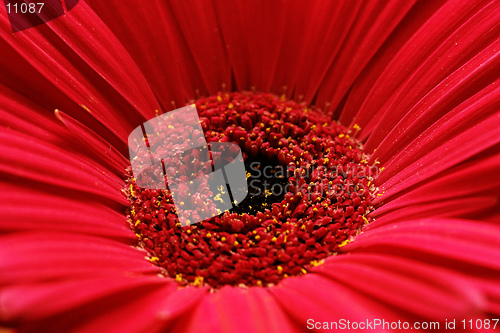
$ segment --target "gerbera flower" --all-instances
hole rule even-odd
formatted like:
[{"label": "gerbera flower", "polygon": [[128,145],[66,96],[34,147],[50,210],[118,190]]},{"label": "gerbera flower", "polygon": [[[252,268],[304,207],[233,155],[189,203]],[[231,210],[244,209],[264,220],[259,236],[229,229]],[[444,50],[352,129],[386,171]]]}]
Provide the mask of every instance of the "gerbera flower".
[{"label": "gerbera flower", "polygon": [[[73,10],[47,24],[13,34],[5,11],[1,8],[0,135],[1,209],[0,231],[0,324],[8,331],[32,332],[89,331],[146,332],[227,331],[303,331],[309,329],[372,329],[382,331],[424,328],[444,331],[452,322],[458,330],[494,329],[500,315],[500,237],[499,216],[500,162],[499,63],[500,3],[496,1],[459,1],[281,2],[251,1],[178,2],[140,1],[127,3],[112,1],[81,1]],[[380,171],[371,179],[346,174],[339,178],[369,189],[357,198],[318,191],[326,174],[306,175],[311,191],[304,201],[293,188],[282,198],[259,196],[256,203],[205,222],[182,227],[170,218],[169,192],[139,188],[131,176],[127,140],[132,130],[149,119],[192,102],[197,105],[208,141],[237,142],[248,160],[264,161],[271,166],[296,164],[290,179],[299,181],[308,164],[347,164]],[[201,192],[192,202],[206,206],[205,198]]]}]

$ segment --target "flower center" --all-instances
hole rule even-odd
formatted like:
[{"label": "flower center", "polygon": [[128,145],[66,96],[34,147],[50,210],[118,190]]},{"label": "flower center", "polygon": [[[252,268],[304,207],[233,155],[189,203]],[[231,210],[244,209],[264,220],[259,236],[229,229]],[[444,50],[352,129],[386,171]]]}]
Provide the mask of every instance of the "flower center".
[{"label": "flower center", "polygon": [[169,190],[154,190],[138,187],[132,177],[127,181],[131,204],[128,217],[138,238],[138,244],[149,252],[151,262],[163,268],[164,274],[175,279],[180,284],[208,285],[215,289],[227,284],[253,286],[271,285],[288,276],[304,274],[313,266],[321,264],[325,258],[334,254],[354,236],[370,220],[367,216],[375,187],[371,183],[373,174],[360,143],[351,137],[348,129],[330,120],[316,109],[270,94],[248,93],[221,94],[198,100],[196,105],[207,142],[236,142],[242,150],[247,173],[248,196],[232,210],[202,222],[184,226],[179,223]]}]

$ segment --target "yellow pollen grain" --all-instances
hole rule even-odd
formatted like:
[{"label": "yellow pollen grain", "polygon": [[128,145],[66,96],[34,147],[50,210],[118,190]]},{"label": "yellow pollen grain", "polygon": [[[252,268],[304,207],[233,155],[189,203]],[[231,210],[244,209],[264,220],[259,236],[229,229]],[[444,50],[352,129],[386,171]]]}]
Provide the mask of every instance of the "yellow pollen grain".
[{"label": "yellow pollen grain", "polygon": [[178,282],[182,282],[182,274],[180,273],[176,275],[175,280]]},{"label": "yellow pollen grain", "polygon": [[346,135],[343,134],[338,135],[339,138],[342,138]]},{"label": "yellow pollen grain", "polygon": [[89,113],[91,113],[90,109],[86,106],[84,104],[80,104],[81,107]]},{"label": "yellow pollen grain", "polygon": [[360,130],[361,128],[358,124],[354,124],[353,128],[356,130]]},{"label": "yellow pollen grain", "polygon": [[301,271],[304,275],[305,274],[308,272],[303,268],[302,267]]},{"label": "yellow pollen grain", "polygon": [[232,109],[234,106],[231,102],[228,106],[229,109]]},{"label": "yellow pollen grain", "polygon": [[207,233],[206,236],[206,237],[210,237],[208,238],[212,237],[211,233]]},{"label": "yellow pollen grain", "polygon": [[278,272],[280,274],[282,274],[283,270],[282,266],[277,266]]},{"label": "yellow pollen grain", "polygon": [[142,239],[142,236],[141,235],[136,233],[135,235],[140,239]]},{"label": "yellow pollen grain", "polygon": [[141,222],[140,220],[137,220],[134,225],[137,227]]},{"label": "yellow pollen grain", "polygon": [[225,236],[224,238],[223,236],[221,239],[222,242],[225,242],[226,240]]},{"label": "yellow pollen grain", "polygon": [[369,223],[368,219],[364,216],[362,216],[362,217],[366,224],[370,224]]},{"label": "yellow pollen grain", "polygon": [[255,238],[255,240],[260,240],[260,235],[256,235]]},{"label": "yellow pollen grain", "polygon": [[314,267],[320,266],[320,265],[324,264],[324,260],[314,260],[310,262],[310,265]]},{"label": "yellow pollen grain", "polygon": [[191,234],[191,230],[189,228],[187,231],[188,234]]},{"label": "yellow pollen grain", "polygon": [[157,257],[152,257],[151,256],[150,261],[153,262],[159,261],[159,258]]},{"label": "yellow pollen grain", "polygon": [[276,242],[277,238],[275,237],[274,236],[271,240],[272,242]]},{"label": "yellow pollen grain", "polygon": [[339,246],[340,247],[342,247],[348,244],[350,241],[351,240],[347,239],[343,241]]},{"label": "yellow pollen grain", "polygon": [[223,101],[222,100],[221,96],[217,96],[217,101],[219,102]]},{"label": "yellow pollen grain", "polygon": [[193,283],[194,286],[199,286],[203,285],[204,278],[202,276],[198,276],[196,277],[195,278],[195,279]]},{"label": "yellow pollen grain", "polygon": [[133,184],[130,184],[130,192],[132,196],[135,196],[135,191],[133,189]]}]

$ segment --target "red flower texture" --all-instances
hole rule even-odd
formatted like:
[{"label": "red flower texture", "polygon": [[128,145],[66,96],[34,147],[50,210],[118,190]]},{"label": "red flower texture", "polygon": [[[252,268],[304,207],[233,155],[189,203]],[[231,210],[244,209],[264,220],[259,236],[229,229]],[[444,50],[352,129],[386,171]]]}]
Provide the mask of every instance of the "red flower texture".
[{"label": "red flower texture", "polygon": [[[9,332],[237,332],[331,330],[403,331],[412,327],[444,332],[451,321],[459,331],[493,330],[500,316],[500,229],[499,223],[500,155],[500,62],[500,1],[233,1],[82,1],[66,15],[37,27],[13,33],[4,6],[0,11],[0,83],[0,172],[2,217],[0,221],[0,326]],[[247,161],[264,161],[273,167],[294,164],[298,174],[289,174],[284,180],[300,182],[311,164],[349,164],[381,171],[372,178],[345,174],[340,180],[368,186],[369,191],[360,197],[318,192],[330,175],[311,172],[305,179],[313,195],[305,200],[293,188],[282,198],[255,197],[256,202],[206,221],[188,226],[178,226],[168,202],[169,191],[140,189],[131,177],[127,138],[133,129],[156,116],[195,102],[208,140],[238,143]],[[193,194],[186,189],[186,201]]]}]

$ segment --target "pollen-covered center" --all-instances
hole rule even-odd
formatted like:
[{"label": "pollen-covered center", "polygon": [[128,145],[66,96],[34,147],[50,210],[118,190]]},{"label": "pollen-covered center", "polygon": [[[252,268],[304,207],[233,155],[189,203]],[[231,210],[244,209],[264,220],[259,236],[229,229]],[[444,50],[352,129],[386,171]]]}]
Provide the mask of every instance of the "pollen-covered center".
[{"label": "pollen-covered center", "polygon": [[[248,194],[242,202],[235,202],[232,209],[224,212],[215,211],[214,217],[186,225],[180,222],[173,195],[178,194],[182,199],[182,204],[189,204],[192,209],[191,216],[199,217],[214,210],[221,197],[204,182],[187,181],[185,186],[175,188],[182,193],[171,193],[169,189],[150,189],[139,187],[136,179],[130,177],[127,188],[130,198],[129,220],[138,238],[138,245],[147,250],[152,263],[162,268],[165,275],[173,278],[180,284],[208,285],[216,289],[226,284],[253,286],[271,285],[288,276],[304,274],[345,245],[369,220],[367,216],[375,188],[372,183],[373,168],[369,166],[359,143],[351,137],[351,131],[329,119],[319,110],[269,94],[245,92],[220,94],[195,101],[206,142],[233,142],[240,147],[245,166]],[[165,137],[158,128],[161,143],[156,142],[150,153],[154,155],[174,150],[182,139]],[[191,156],[192,170],[175,170],[186,173],[209,172]]]}]

